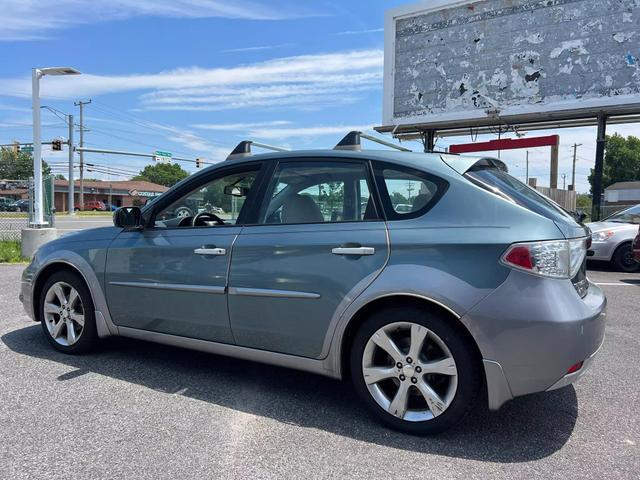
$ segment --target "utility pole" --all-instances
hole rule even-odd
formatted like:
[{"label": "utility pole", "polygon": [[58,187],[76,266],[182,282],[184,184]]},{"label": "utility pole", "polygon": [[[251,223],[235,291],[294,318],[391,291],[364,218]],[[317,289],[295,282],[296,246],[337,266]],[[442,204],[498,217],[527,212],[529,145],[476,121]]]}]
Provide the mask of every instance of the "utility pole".
[{"label": "utility pole", "polygon": [[68,204],[67,211],[68,215],[75,215],[74,206],[74,198],[75,194],[74,189],[74,155],[73,136],[74,130],[73,115],[67,115],[68,125],[68,148],[69,152],[68,179]]},{"label": "utility pole", "polygon": [[529,174],[529,152],[527,149],[526,154],[526,182],[524,183],[528,184]]},{"label": "utility pole", "polygon": [[[84,210],[84,152],[80,149],[79,154],[80,163],[79,164],[80,189],[79,198],[80,210]],[[80,117],[79,122],[79,131],[80,135],[79,140],[79,147],[83,148],[84,144],[84,140],[83,135],[85,130],[84,125],[84,119],[83,115],[84,111],[84,105],[90,104],[92,100],[84,101],[73,102],[75,106],[79,106]]]},{"label": "utility pole", "polygon": [[581,146],[583,144],[578,144],[574,143],[573,148],[573,156],[572,177],[572,182],[571,184],[574,191],[576,190],[575,181],[576,162],[577,160],[577,147]]},{"label": "utility pole", "polygon": [[564,173],[562,174],[563,186],[563,190],[566,190],[566,173]]},{"label": "utility pole", "polygon": [[592,204],[592,222],[600,221],[602,192],[602,183],[604,163],[604,158],[606,142],[606,136],[607,116],[603,113],[598,114],[598,123],[597,136],[596,151],[592,193],[593,191]]}]

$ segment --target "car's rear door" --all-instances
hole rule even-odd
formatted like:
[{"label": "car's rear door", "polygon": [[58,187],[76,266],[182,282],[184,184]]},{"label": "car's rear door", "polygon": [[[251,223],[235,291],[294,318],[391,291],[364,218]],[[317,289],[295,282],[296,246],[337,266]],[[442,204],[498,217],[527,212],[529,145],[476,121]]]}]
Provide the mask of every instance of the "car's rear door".
[{"label": "car's rear door", "polygon": [[[114,241],[108,251],[105,283],[110,312],[115,324],[119,326],[226,343],[233,343],[229,322],[226,294],[226,281],[233,242],[240,231],[245,208],[248,204],[262,164],[254,164],[216,170],[209,175],[202,175],[184,185],[165,199],[158,200],[147,226],[143,231],[123,231]],[[225,193],[225,187],[230,185],[247,187],[248,196],[234,197]],[[202,217],[192,225],[195,216],[204,212],[216,213],[226,221],[224,225],[215,224],[211,217]],[[226,213],[220,214],[220,207]],[[247,192],[238,188],[239,193]]]},{"label": "car's rear door", "polygon": [[315,158],[274,161],[269,182],[264,183],[261,206],[255,213],[255,225],[245,226],[234,245],[229,278],[229,310],[233,334],[238,345],[314,358],[323,357],[328,346],[327,335],[333,318],[372,282],[385,265],[388,255],[386,225],[379,215],[380,209],[375,198],[369,163],[365,161]]}]

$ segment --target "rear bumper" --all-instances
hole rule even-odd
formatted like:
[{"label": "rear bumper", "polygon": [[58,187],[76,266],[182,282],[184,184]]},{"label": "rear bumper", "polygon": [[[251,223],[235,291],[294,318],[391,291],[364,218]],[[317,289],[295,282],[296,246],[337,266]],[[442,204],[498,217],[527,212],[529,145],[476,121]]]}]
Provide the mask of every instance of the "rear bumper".
[{"label": "rear bumper", "polygon": [[583,361],[582,367],[575,372],[567,374],[546,390],[546,391],[550,391],[559,389],[567,386],[577,381],[587,372],[593,361],[593,360],[602,347],[602,343],[601,345],[593,354]]},{"label": "rear bumper", "polygon": [[[544,279],[514,270],[502,285],[472,309],[463,319],[477,342],[484,360],[490,408],[497,409],[503,403],[513,397],[558,388],[575,381],[585,373],[604,339],[606,308],[606,299],[600,288],[591,283],[586,297],[580,298],[569,280]],[[586,362],[580,370],[573,374],[567,375],[568,368],[579,362]]]}]

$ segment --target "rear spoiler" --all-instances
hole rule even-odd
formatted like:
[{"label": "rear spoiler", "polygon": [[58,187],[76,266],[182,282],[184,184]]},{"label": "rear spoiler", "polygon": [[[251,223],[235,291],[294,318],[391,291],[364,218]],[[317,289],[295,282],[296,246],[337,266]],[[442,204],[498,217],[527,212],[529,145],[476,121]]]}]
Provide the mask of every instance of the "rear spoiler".
[{"label": "rear spoiler", "polygon": [[485,168],[496,168],[505,172],[508,173],[508,168],[506,164],[499,159],[488,157],[480,157],[462,156],[450,154],[441,154],[441,159],[450,167],[457,172],[462,175],[474,167]]}]

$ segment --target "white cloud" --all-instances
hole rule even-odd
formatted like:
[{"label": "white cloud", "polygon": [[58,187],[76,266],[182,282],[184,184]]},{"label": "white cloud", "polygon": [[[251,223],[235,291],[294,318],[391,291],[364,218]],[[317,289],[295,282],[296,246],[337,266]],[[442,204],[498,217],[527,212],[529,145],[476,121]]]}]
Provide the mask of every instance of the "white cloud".
[{"label": "white cloud", "polygon": [[234,132],[247,130],[256,128],[277,127],[291,124],[293,122],[280,120],[275,120],[275,121],[248,123],[215,124],[194,124],[190,126],[195,129],[218,131],[234,131]]},{"label": "white cloud", "polygon": [[249,137],[257,139],[289,139],[295,141],[295,139],[303,137],[316,137],[330,135],[345,135],[349,132],[354,130],[359,131],[368,131],[372,130],[372,125],[333,125],[329,126],[296,127],[288,128],[257,128],[249,130]]},{"label": "white cloud", "polygon": [[266,45],[245,47],[226,49],[220,51],[223,53],[236,53],[243,52],[260,51],[269,50],[288,47],[293,45],[291,44],[279,44],[277,45]]},{"label": "white cloud", "polygon": [[344,31],[336,33],[336,35],[357,35],[362,34],[377,33],[384,32],[384,28],[375,28],[375,29],[353,30]]},{"label": "white cloud", "polygon": [[[318,108],[334,104],[344,104],[353,103],[363,91],[381,89],[383,52],[376,49],[288,57],[234,67],[205,69],[197,67],[182,68],[151,74],[136,74],[120,76],[108,76],[88,74],[71,77],[52,77],[43,79],[40,93],[43,97],[72,99],[113,93],[136,91],[144,92],[141,97],[141,108],[149,110],[216,110],[253,107],[298,106],[302,108]],[[26,78],[0,79],[0,90],[17,96],[29,97],[30,93],[30,79]]]},{"label": "white cloud", "polygon": [[174,18],[201,18],[218,17],[234,19],[267,20],[277,20],[315,15],[310,9],[301,7],[292,1],[281,0],[276,2],[271,1],[231,0],[57,0],[53,3],[49,0],[20,0],[22,1],[5,2],[0,10],[0,41],[13,41],[36,40],[47,37],[51,32],[76,25],[123,20],[141,16],[169,17]]}]

